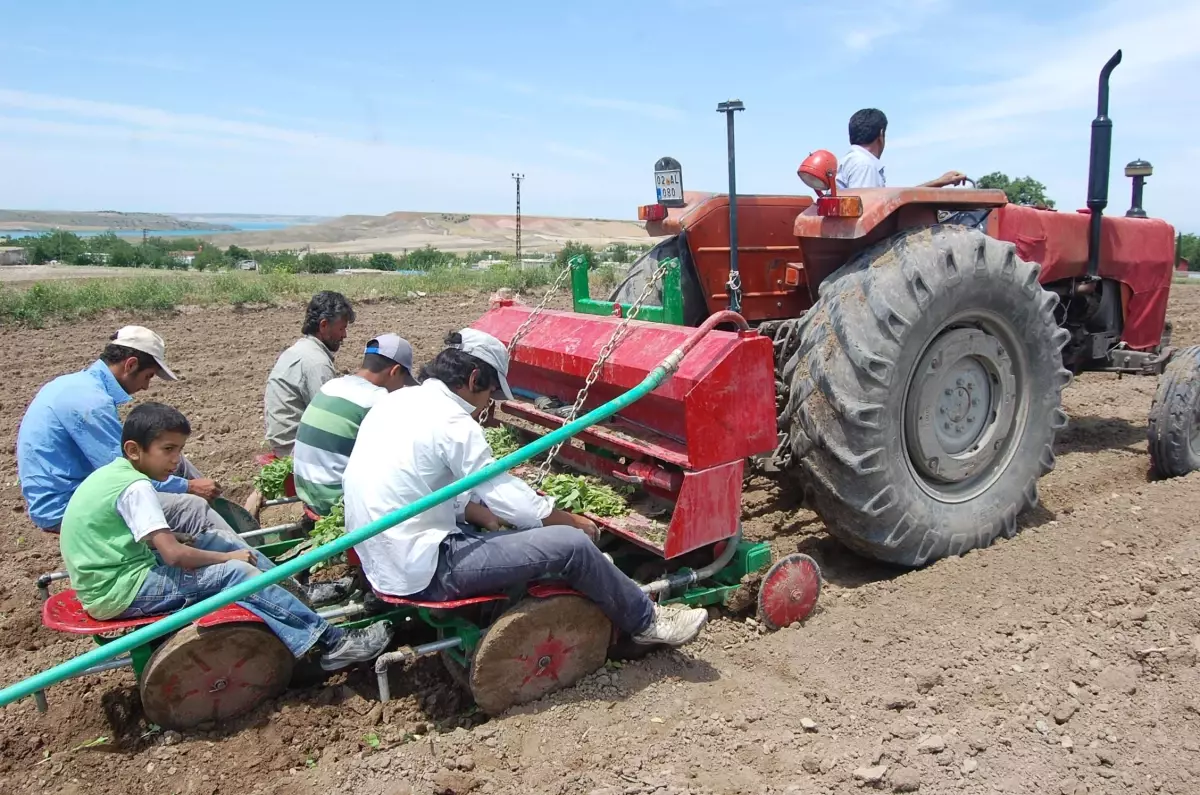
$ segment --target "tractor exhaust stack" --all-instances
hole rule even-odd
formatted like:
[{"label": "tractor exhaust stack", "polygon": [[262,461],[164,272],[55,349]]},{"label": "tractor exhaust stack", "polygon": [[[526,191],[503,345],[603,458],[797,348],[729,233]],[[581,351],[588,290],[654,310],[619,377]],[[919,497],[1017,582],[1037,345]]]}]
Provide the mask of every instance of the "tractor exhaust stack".
[{"label": "tractor exhaust stack", "polygon": [[1122,60],[1122,53],[1119,49],[1103,67],[1099,77],[1097,115],[1091,126],[1091,139],[1087,206],[1090,212],[1090,219],[1087,274],[1090,281],[1098,278],[1103,212],[1107,205],[1112,138],[1112,121],[1108,115],[1110,74]]}]

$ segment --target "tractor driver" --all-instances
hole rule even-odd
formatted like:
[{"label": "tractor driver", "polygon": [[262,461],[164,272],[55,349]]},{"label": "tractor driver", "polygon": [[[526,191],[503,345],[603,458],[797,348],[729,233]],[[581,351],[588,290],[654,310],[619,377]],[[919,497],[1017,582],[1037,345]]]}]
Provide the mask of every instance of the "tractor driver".
[{"label": "tractor driver", "polygon": [[[879,188],[886,187],[884,167],[880,159],[884,150],[886,141],[887,118],[882,111],[872,108],[860,110],[853,114],[848,124],[850,151],[840,160],[836,181],[839,189]],[[916,187],[944,187],[965,183],[966,175],[956,171],[949,171],[939,177]]]},{"label": "tractor driver", "polygon": [[[836,179],[838,188],[842,190],[886,187],[884,167],[880,159],[885,147],[886,139],[887,119],[883,112],[877,109],[870,108],[857,111],[850,119],[848,127],[851,149],[840,161]],[[943,213],[939,216],[941,223],[965,225],[984,231],[989,210],[981,209]],[[940,177],[917,186],[941,188],[966,183],[966,175],[957,171],[948,171]]]},{"label": "tractor driver", "polygon": [[[545,576],[561,579],[596,603],[618,628],[642,644],[682,645],[694,639],[708,619],[707,610],[657,606],[592,543],[598,529],[590,520],[555,508],[552,499],[540,496],[521,480],[505,472],[474,488],[471,494],[514,530],[484,533],[460,528],[462,502],[448,500],[355,546],[367,578],[378,592],[425,601],[446,601],[505,591]],[[448,336],[446,349],[422,369],[420,387],[402,389],[382,397],[365,417],[343,478],[346,530],[351,531],[483,469],[496,460],[477,419],[495,395],[513,398],[507,380],[509,357],[505,346],[495,337],[471,328]]]}]

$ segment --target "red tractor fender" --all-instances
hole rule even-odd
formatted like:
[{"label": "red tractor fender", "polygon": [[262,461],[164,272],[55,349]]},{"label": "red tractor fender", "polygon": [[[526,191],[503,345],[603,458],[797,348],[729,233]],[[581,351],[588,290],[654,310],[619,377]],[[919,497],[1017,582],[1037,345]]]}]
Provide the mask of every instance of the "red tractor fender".
[{"label": "red tractor fender", "polygon": [[859,189],[837,194],[841,196],[859,196],[862,202],[862,214],[856,217],[824,217],[819,215],[815,204],[796,216],[793,230],[802,251],[808,286],[814,301],[821,282],[860,251],[904,229],[936,225],[938,211],[963,211],[999,208],[1009,203],[1003,191],[988,189],[957,189],[917,187]]}]

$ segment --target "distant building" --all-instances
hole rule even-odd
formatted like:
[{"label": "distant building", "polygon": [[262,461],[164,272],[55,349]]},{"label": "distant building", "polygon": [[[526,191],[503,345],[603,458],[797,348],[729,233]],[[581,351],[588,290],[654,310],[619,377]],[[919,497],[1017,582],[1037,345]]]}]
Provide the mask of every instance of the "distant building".
[{"label": "distant building", "polygon": [[28,264],[26,248],[11,246],[0,247],[0,266],[20,265],[24,265]]},{"label": "distant building", "polygon": [[180,264],[189,266],[193,263],[196,256],[199,252],[185,251],[171,251],[168,255],[171,259]]},{"label": "distant building", "polygon": [[244,260],[241,260],[236,263],[236,267],[238,270],[249,271],[257,271],[259,267],[257,261],[252,259],[248,259]]}]

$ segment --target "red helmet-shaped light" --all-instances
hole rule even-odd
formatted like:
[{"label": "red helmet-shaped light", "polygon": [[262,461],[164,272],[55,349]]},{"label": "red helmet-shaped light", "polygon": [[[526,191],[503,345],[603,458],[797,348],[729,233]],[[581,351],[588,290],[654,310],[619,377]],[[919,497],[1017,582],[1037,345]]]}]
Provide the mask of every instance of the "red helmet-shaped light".
[{"label": "red helmet-shaped light", "polygon": [[798,169],[797,173],[801,180],[820,195],[827,191],[834,192],[836,187],[836,176],[838,168],[837,158],[827,150],[818,150],[811,153],[803,162]]}]

